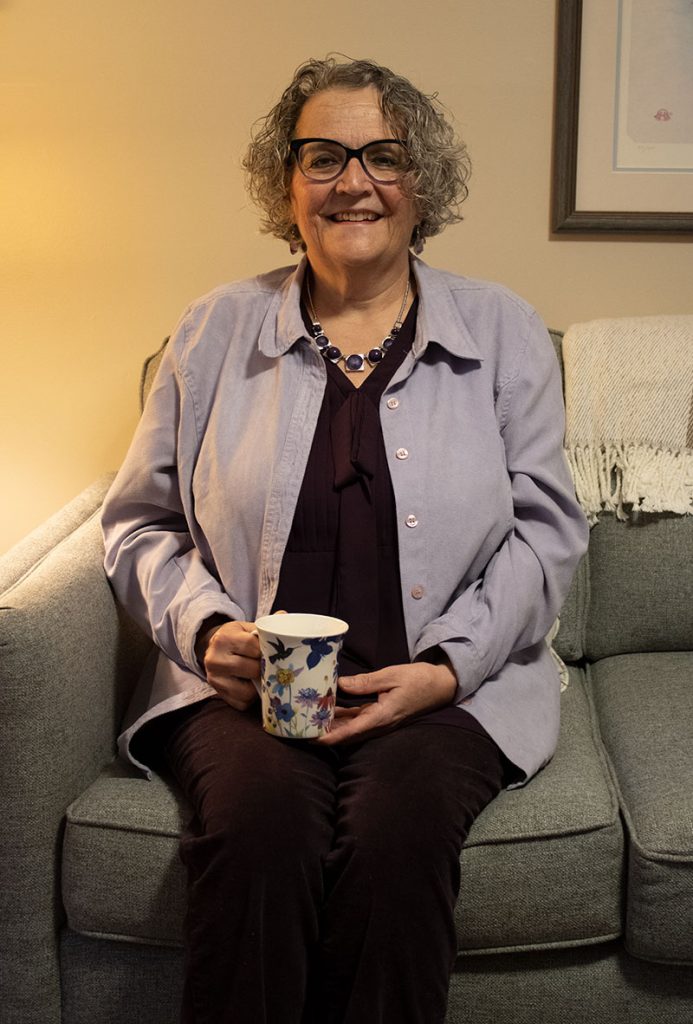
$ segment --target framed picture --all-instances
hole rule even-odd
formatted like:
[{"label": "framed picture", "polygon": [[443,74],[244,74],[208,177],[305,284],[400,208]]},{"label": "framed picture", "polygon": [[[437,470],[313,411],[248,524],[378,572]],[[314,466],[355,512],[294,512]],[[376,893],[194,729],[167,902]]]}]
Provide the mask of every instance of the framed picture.
[{"label": "framed picture", "polygon": [[558,0],[552,222],[554,233],[649,232],[672,235],[693,234],[693,0]]}]

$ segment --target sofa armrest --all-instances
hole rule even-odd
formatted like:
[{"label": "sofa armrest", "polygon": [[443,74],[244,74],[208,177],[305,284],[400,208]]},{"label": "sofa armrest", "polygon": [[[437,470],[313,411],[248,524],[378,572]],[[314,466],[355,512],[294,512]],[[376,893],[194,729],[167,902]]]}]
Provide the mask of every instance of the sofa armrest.
[{"label": "sofa armrest", "polygon": [[[60,997],[56,934],[63,917],[59,888],[59,856],[65,808],[94,780],[101,767],[115,755],[115,736],[134,682],[151,644],[118,609],[104,573],[99,501],[95,510],[93,496],[75,502],[35,533],[33,558],[25,540],[0,561],[0,579],[10,583],[0,591],[0,835],[0,917],[4,930],[2,958],[10,969],[2,972],[0,999],[4,1020],[46,1024],[60,1021]],[[48,536],[60,538],[52,546]]]},{"label": "sofa armrest", "polygon": [[115,473],[108,473],[96,480],[65,506],[12,547],[8,552],[0,557],[0,596],[23,577],[22,576],[31,571],[47,554],[91,516],[100,507],[115,476]]}]

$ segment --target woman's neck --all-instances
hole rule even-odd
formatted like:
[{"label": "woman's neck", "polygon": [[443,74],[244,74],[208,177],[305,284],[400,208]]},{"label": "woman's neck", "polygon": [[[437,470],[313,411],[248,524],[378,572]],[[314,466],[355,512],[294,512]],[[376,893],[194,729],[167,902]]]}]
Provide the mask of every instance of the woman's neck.
[{"label": "woman's neck", "polygon": [[[326,338],[346,356],[358,353],[362,355],[375,347],[379,347],[383,339],[389,336],[396,321],[404,322],[415,296],[415,283],[409,281],[409,263],[404,270],[388,279],[371,273],[367,278],[360,278],[357,283],[352,277],[346,287],[344,278],[340,287],[309,268],[306,280],[309,315],[319,321]],[[353,386],[359,387],[372,371],[373,367],[367,361],[361,372],[349,374]]]},{"label": "woman's neck", "polygon": [[345,315],[359,319],[381,315],[393,306],[401,303],[409,280],[409,263],[407,258],[406,263],[381,274],[374,274],[371,268],[340,268],[340,272],[328,274],[311,266],[308,270],[310,291],[314,308],[319,319],[340,318]]}]

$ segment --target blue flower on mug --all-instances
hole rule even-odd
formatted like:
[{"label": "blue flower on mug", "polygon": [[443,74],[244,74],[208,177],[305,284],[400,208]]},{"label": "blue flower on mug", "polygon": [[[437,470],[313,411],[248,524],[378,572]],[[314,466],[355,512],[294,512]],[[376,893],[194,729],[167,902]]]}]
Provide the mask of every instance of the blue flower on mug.
[{"label": "blue flower on mug", "polygon": [[331,654],[333,649],[332,645],[339,641],[342,637],[335,637],[318,638],[312,639],[308,638],[303,641],[304,644],[310,646],[311,650],[306,661],[308,669],[311,669],[317,666],[323,658]]},{"label": "blue flower on mug", "polygon": [[318,702],[320,696],[317,690],[313,688],[303,688],[298,691],[295,701],[300,706],[308,708],[314,705]]},{"label": "blue flower on mug", "polygon": [[318,726],[322,726],[329,722],[331,715],[331,711],[329,707],[321,707],[316,710],[312,716],[311,720],[311,724]]},{"label": "blue flower on mug", "polygon": [[279,698],[273,697],[271,700],[272,709],[279,721],[289,722],[294,717],[295,712],[291,705],[287,703],[282,704]]}]

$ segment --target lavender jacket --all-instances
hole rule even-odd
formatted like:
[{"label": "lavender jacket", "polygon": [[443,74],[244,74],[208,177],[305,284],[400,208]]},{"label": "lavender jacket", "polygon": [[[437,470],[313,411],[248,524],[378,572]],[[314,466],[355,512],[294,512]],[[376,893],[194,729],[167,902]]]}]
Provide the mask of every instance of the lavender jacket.
[{"label": "lavender jacket", "polygon": [[[587,541],[587,531],[563,454],[564,415],[559,368],[548,334],[535,312],[505,288],[437,271],[413,259],[420,302],[414,346],[381,398],[380,417],[396,502],[403,607],[411,659],[439,644],[450,658],[459,683],[455,700],[475,716],[528,779],[553,755],[559,726],[559,678],[544,638],[557,615]],[[133,733],[153,716],[212,695],[194,653],[195,636],[204,620],[216,612],[247,621],[270,612],[325,386],[325,366],[312,341],[307,341],[298,303],[305,263],[219,288],[188,307],[169,343],[128,454],[104,505],[105,568],[119,600],[157,644],[139,685],[119,742],[121,753],[137,764],[129,750]]]}]

